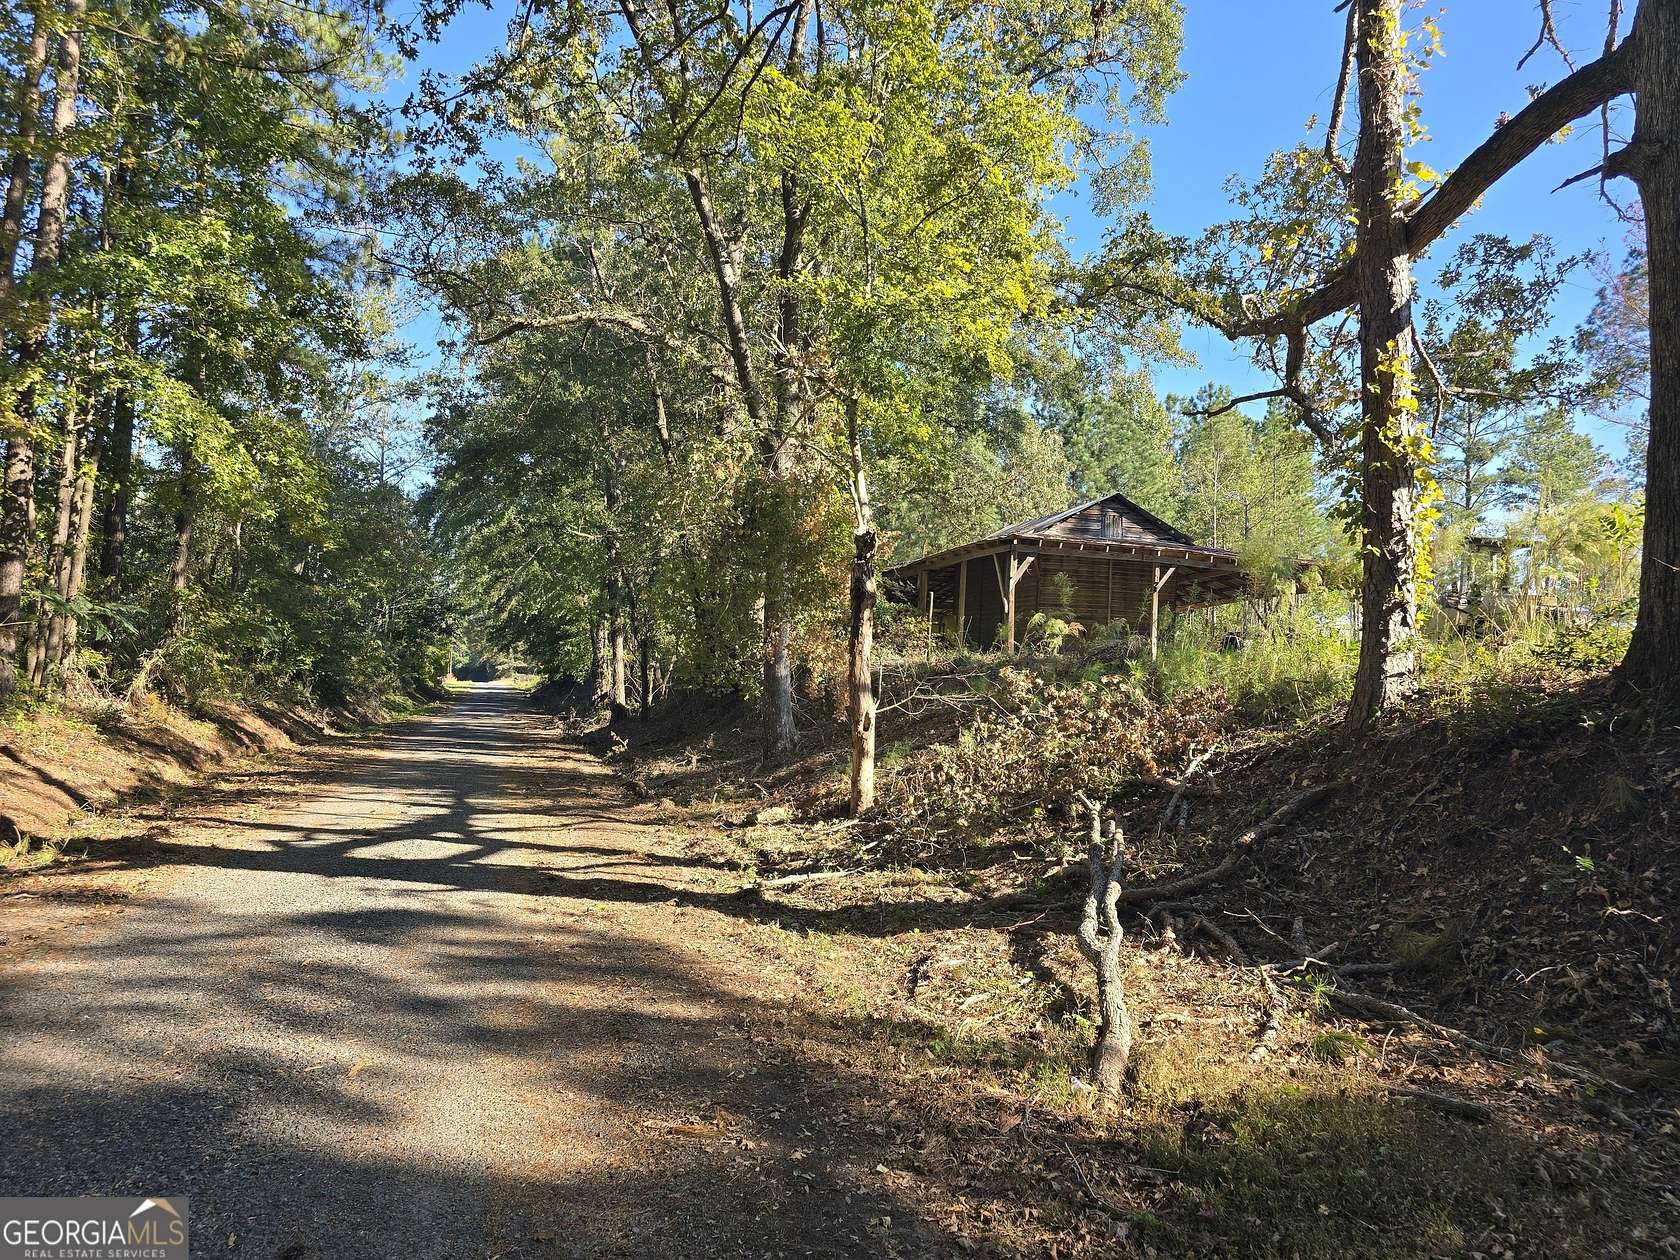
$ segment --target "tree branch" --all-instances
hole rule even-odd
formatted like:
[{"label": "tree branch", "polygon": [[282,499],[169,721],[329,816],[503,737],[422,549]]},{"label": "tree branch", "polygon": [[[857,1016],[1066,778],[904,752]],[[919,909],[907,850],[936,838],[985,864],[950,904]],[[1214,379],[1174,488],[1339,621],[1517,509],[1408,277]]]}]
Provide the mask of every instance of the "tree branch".
[{"label": "tree branch", "polygon": [[[1412,257],[1420,255],[1475,204],[1497,181],[1567,125],[1591,113],[1615,97],[1632,91],[1633,35],[1607,55],[1579,69],[1543,93],[1491,135],[1467,157],[1437,189],[1408,214],[1405,246]],[[1345,263],[1322,284],[1289,309],[1259,318],[1240,319],[1220,325],[1232,337],[1289,335],[1353,304],[1357,298],[1353,268]]]},{"label": "tree branch", "polygon": [[1545,44],[1550,44],[1558,53],[1568,68],[1574,72],[1575,67],[1568,53],[1561,44],[1557,35],[1551,9],[1550,0],[1538,0],[1542,20],[1540,32],[1534,44],[1519,60],[1516,68],[1520,71],[1529,59]]},{"label": "tree branch", "polygon": [[1347,17],[1342,60],[1334,95],[1325,138],[1325,153],[1327,159],[1341,175],[1345,184],[1351,177],[1350,168],[1339,152],[1339,142],[1350,86],[1356,70],[1357,56],[1357,7],[1350,3],[1347,7]]}]

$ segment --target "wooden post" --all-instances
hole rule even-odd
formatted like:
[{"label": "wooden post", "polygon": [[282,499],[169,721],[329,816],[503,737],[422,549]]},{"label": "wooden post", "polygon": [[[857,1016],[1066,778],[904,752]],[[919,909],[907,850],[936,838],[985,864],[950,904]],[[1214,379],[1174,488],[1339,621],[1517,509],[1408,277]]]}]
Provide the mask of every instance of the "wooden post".
[{"label": "wooden post", "polygon": [[924,620],[924,647],[925,659],[932,661],[932,599],[930,587],[930,572],[925,568],[918,573],[918,609]]},{"label": "wooden post", "polygon": [[[999,553],[993,553],[991,557],[998,588],[1001,606],[1006,617],[1008,612],[1010,585],[1003,572]],[[982,644],[983,649],[989,648],[990,644]],[[995,630],[993,640],[995,643],[996,635]]]},{"label": "wooden post", "polygon": [[1159,596],[1161,585],[1160,569],[1158,565],[1153,567],[1153,583],[1151,595],[1150,620],[1150,644],[1151,660],[1158,659],[1158,640]]},{"label": "wooden post", "polygon": [[1012,550],[1010,556],[1009,575],[1005,600],[1005,612],[1007,620],[1007,632],[1006,649],[1008,654],[1013,655],[1016,647],[1016,635],[1015,631],[1017,595],[1017,584],[1030,568],[1035,558],[1028,556],[1023,563]]},{"label": "wooden post", "polygon": [[1150,647],[1152,660],[1158,659],[1158,629],[1160,598],[1160,593],[1165,584],[1176,571],[1176,566],[1171,566],[1163,573],[1158,564],[1153,569],[1153,581],[1150,610]]},{"label": "wooden post", "polygon": [[1007,628],[1006,653],[1012,656],[1016,648],[1015,619],[1016,585],[1019,578],[1016,555],[1012,550],[1009,554],[1009,570],[1004,603],[1004,612]]},{"label": "wooden post", "polygon": [[966,635],[966,625],[967,581],[968,563],[965,559],[959,562],[957,622],[959,647],[965,649],[968,645]]},{"label": "wooden post", "polygon": [[1111,557],[1107,563],[1106,612],[1105,624],[1113,623],[1114,615],[1114,596],[1115,562]]}]

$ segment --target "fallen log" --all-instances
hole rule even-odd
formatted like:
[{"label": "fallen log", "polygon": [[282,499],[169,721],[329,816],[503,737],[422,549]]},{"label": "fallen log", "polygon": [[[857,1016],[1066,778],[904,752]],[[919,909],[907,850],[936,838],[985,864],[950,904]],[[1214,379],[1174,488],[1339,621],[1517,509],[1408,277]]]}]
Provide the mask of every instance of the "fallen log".
[{"label": "fallen log", "polygon": [[762,891],[850,877],[861,873],[862,868],[846,870],[832,870],[802,873],[784,876],[768,880],[755,881],[738,890],[736,895],[742,896],[752,895]]},{"label": "fallen log", "polygon": [[1449,1095],[1427,1091],[1408,1086],[1390,1084],[1384,1088],[1390,1095],[1412,1099],[1437,1109],[1481,1122],[1491,1121],[1495,1115],[1493,1109],[1485,1104]]},{"label": "fallen log", "polygon": [[1309,789],[1298,794],[1266,818],[1238,835],[1232,842],[1231,852],[1220,863],[1203,871],[1161,884],[1125,890],[1121,895],[1121,904],[1133,904],[1176,897],[1219,881],[1234,871],[1256,844],[1267,838],[1304,812],[1320,803],[1343,786],[1339,781]]}]

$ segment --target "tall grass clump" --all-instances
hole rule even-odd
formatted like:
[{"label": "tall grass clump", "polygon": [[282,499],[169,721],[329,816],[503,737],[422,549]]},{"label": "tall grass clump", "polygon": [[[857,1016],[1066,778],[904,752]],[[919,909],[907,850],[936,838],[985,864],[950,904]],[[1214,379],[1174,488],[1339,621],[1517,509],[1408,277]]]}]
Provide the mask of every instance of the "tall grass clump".
[{"label": "tall grass clump", "polygon": [[1315,720],[1346,705],[1357,666],[1358,644],[1345,630],[1308,608],[1253,627],[1246,635],[1193,617],[1180,618],[1165,639],[1158,659],[1132,662],[1133,679],[1167,701],[1187,693],[1217,689],[1224,692],[1238,718],[1256,724]]}]

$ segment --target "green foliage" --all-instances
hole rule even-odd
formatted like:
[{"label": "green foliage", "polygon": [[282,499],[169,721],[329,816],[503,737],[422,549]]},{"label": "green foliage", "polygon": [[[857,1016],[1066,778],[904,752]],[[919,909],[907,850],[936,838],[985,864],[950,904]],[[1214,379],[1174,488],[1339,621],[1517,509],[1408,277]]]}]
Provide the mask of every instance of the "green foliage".
[{"label": "green foliage", "polygon": [[[1309,602],[1243,637],[1217,623],[1211,631],[1203,619],[1189,616],[1175,622],[1166,636],[1157,662],[1135,661],[1130,668],[1137,683],[1151,686],[1168,699],[1212,689],[1222,693],[1245,720],[1263,724],[1316,719],[1342,708],[1351,692],[1357,660],[1357,643],[1345,628],[1332,620],[1343,601],[1331,600],[1316,607]],[[1238,646],[1227,645],[1235,637]]]},{"label": "green foliage", "polygon": [[1258,590],[1270,598],[1279,588],[1294,585],[1298,560],[1327,561],[1345,551],[1346,543],[1328,521],[1316,474],[1312,441],[1287,405],[1273,404],[1258,421],[1240,409],[1225,410],[1230,394],[1210,388],[1188,404],[1177,453],[1180,513],[1176,523],[1204,544],[1236,551]]},{"label": "green foliage", "polygon": [[[365,100],[386,82],[388,29],[377,5],[300,6],[264,0],[224,9],[168,0],[95,12],[82,31],[78,124],[69,136],[40,136],[28,182],[38,195],[42,164],[56,147],[69,154],[72,191],[60,264],[19,277],[23,300],[0,309],[9,350],[33,336],[34,347],[0,364],[0,429],[34,437],[39,476],[33,535],[26,539],[25,662],[62,685],[94,668],[116,689],[157,687],[194,704],[220,695],[298,694],[333,703],[437,681],[435,645],[444,635],[432,553],[389,462],[396,409],[388,300],[369,276],[359,234],[344,233],[340,212],[362,199],[364,171],[391,139]],[[26,43],[26,21],[55,22],[58,6],[43,3],[7,22],[7,48]],[[75,641],[86,659],[59,659],[58,635]],[[74,504],[78,477],[95,492],[87,510]]]},{"label": "green foliage", "polygon": [[[384,199],[393,219],[412,225],[409,263],[473,342],[468,383],[442,391],[430,431],[442,458],[431,507],[458,560],[458,595],[488,643],[528,645],[548,671],[580,675],[598,665],[613,626],[656,647],[669,680],[751,690],[780,619],[790,620],[808,679],[819,687],[841,671],[841,621],[852,532],[873,510],[885,533],[884,560],[1066,505],[1070,473],[1063,451],[1012,381],[1033,336],[1058,337],[1069,318],[1053,299],[1063,256],[1049,205],[1080,159],[1100,159],[1104,202],[1118,207],[1143,193],[1148,151],[1126,128],[1156,117],[1175,79],[1180,17],[1176,4],[1127,0],[1099,14],[1080,4],[957,6],[871,0],[741,28],[736,14],[682,4],[631,20],[614,11],[534,10],[516,48],[485,65],[474,89]],[[547,159],[474,188],[459,176],[457,155],[513,128]]]},{"label": "green foliage", "polygon": [[1324,1063],[1341,1065],[1372,1053],[1370,1045],[1363,1037],[1345,1030],[1332,1029],[1316,1033],[1308,1045],[1308,1052],[1312,1058]]},{"label": "green foliage", "polygon": [[1082,634],[1084,627],[1078,623],[1045,611],[1033,613],[1023,632],[1022,640],[1028,651],[1056,655],[1067,641]]}]

